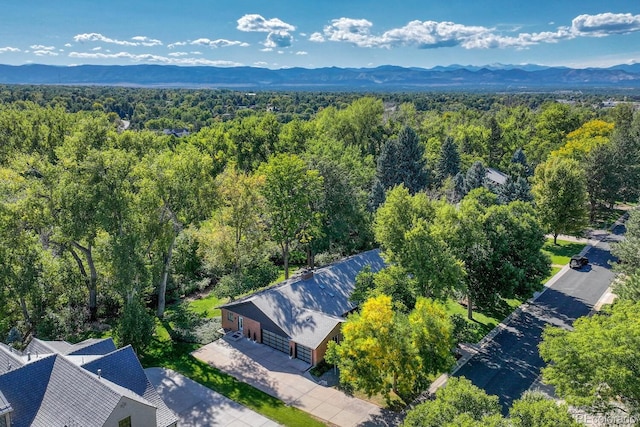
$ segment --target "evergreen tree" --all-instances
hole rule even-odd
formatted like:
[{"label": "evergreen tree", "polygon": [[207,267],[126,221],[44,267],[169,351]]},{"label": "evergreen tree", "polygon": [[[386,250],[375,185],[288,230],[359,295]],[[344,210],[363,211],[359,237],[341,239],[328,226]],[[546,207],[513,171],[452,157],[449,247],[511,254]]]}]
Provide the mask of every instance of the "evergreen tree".
[{"label": "evergreen tree", "polygon": [[525,178],[532,175],[532,171],[525,154],[522,148],[518,148],[514,153],[511,159],[511,163],[509,167],[509,174],[515,177],[517,176]]},{"label": "evergreen tree", "polygon": [[488,142],[489,158],[489,165],[492,167],[496,167],[499,165],[502,158],[504,154],[502,144],[502,131],[495,117],[491,117],[489,122],[489,126],[490,134]]},{"label": "evergreen tree", "polygon": [[441,148],[440,158],[436,167],[436,177],[439,184],[448,177],[452,177],[457,175],[460,169],[460,157],[457,146],[451,137],[447,137]]},{"label": "evergreen tree", "polygon": [[472,190],[483,186],[485,182],[486,176],[486,169],[481,161],[475,161],[472,165],[468,170],[466,174],[465,181],[465,188],[467,193]]},{"label": "evergreen tree", "polygon": [[377,162],[376,175],[370,198],[372,210],[376,208],[385,200],[380,198],[380,189],[387,190],[400,184],[404,185],[412,195],[427,188],[429,175],[426,166],[426,160],[424,154],[424,148],[420,143],[417,134],[409,127],[404,127],[396,140],[389,140],[383,147]]},{"label": "evergreen tree", "polygon": [[458,172],[453,178],[454,182],[454,187],[455,201],[456,203],[462,199],[467,193],[466,188],[465,176],[462,172]]}]

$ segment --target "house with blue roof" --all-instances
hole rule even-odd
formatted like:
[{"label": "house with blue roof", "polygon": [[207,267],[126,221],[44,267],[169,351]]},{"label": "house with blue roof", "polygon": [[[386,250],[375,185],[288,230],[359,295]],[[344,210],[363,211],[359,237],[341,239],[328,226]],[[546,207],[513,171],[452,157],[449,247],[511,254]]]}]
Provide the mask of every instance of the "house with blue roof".
[{"label": "house with blue roof", "polygon": [[176,427],[178,418],[166,405],[148,379],[131,346],[117,349],[112,339],[90,339],[74,345],[64,341],[45,341],[33,338],[23,353],[4,345],[0,345],[0,427],[34,427],[75,426],[90,427],[94,426],[119,427],[141,426],[146,427]]},{"label": "house with blue roof", "polygon": [[315,365],[323,360],[329,340],[340,340],[341,325],[346,320],[346,316],[357,308],[349,299],[355,287],[356,277],[365,267],[369,267],[373,273],[381,270],[385,265],[379,250],[376,249],[347,258],[325,267],[309,271],[273,286],[221,306],[222,327],[236,336],[242,336],[271,347],[310,364]]}]

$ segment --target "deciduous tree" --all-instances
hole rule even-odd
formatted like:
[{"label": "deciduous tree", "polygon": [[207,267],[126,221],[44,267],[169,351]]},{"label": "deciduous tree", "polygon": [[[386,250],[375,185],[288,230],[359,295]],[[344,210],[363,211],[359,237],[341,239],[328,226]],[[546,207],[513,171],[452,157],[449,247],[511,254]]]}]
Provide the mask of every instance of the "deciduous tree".
[{"label": "deciduous tree", "polygon": [[541,357],[549,364],[543,370],[543,378],[546,383],[555,387],[556,394],[572,405],[582,407],[594,412],[607,412],[623,404],[622,409],[635,416],[640,415],[640,384],[637,379],[640,375],[640,355],[636,350],[640,345],[640,302],[619,301],[602,313],[576,320],[571,331],[555,327],[547,327],[543,334],[543,340],[539,347]]},{"label": "deciduous tree", "polygon": [[559,234],[579,235],[584,231],[588,220],[586,205],[587,199],[585,175],[583,170],[575,160],[552,157],[546,162],[539,165],[536,169],[532,191],[534,195],[538,217],[546,229],[553,234],[555,243]]},{"label": "deciduous tree", "polygon": [[322,214],[313,209],[313,203],[320,198],[323,180],[317,170],[310,170],[302,159],[295,155],[289,154],[281,154],[270,159],[266,164],[262,165],[258,172],[265,177],[261,191],[265,199],[266,214],[268,218],[268,227],[272,237],[280,246],[284,264],[285,278],[289,278],[289,254],[292,243],[298,241],[307,244],[318,235]]}]

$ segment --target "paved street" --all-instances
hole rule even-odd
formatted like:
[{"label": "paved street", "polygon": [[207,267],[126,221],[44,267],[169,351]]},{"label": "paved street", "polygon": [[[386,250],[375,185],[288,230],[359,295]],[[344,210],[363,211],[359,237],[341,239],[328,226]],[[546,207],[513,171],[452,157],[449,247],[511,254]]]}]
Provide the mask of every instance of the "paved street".
[{"label": "paved street", "polygon": [[541,295],[534,302],[525,305],[520,313],[514,316],[509,324],[490,341],[466,364],[453,375],[466,377],[490,394],[498,395],[504,411],[525,391],[529,389],[539,375],[544,363],[538,353],[538,347],[544,327],[548,324],[565,327],[570,326],[576,318],[588,314],[608,288],[614,276],[609,263],[612,257],[609,251],[609,242],[620,239],[625,227],[621,225],[614,229],[613,234],[601,233],[601,242],[589,250],[587,254],[591,265],[579,271],[568,269]]}]

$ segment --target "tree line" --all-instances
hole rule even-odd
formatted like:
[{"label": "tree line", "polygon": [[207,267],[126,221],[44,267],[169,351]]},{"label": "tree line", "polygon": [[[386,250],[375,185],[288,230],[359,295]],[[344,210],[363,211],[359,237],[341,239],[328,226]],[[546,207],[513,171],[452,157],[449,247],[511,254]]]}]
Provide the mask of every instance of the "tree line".
[{"label": "tree line", "polygon": [[[496,297],[528,292],[545,268],[536,266],[533,273],[523,273],[522,264],[530,263],[542,231],[574,232],[584,219],[568,221],[552,218],[533,224],[543,213],[530,202],[536,196],[543,207],[544,184],[555,174],[538,172],[549,157],[575,171],[578,164],[578,187],[588,208],[597,213],[617,200],[637,198],[637,176],[625,172],[637,166],[638,129],[638,115],[627,105],[611,110],[549,102],[532,95],[532,107],[524,102],[508,105],[492,96],[468,95],[469,107],[463,95],[448,95],[440,103],[435,95],[424,96],[428,104],[405,102],[404,95],[395,95],[395,105],[376,97],[330,95],[288,94],[317,104],[308,117],[249,109],[223,121],[201,121],[188,136],[178,138],[142,125],[123,131],[121,112],[68,102],[102,89],[64,88],[20,89],[4,87],[3,99],[13,101],[20,93],[33,100],[0,103],[0,236],[2,240],[0,331],[4,336],[14,327],[25,337],[31,332],[47,338],[73,337],[87,328],[88,321],[113,320],[123,342],[150,334],[131,334],[131,327],[152,328],[152,322],[133,322],[152,308],[161,318],[168,302],[177,301],[196,290],[212,286],[220,296],[233,297],[273,282],[281,268],[287,277],[291,266],[322,264],[379,245],[396,268],[373,280],[372,290],[380,283],[407,282],[405,286],[391,286],[398,294],[391,299],[408,314],[420,298],[433,298],[462,291],[470,308]],[[175,100],[201,96],[197,92],[114,89],[110,92],[116,104],[131,97],[181,110]],[[505,259],[509,262],[509,274],[495,280],[499,293],[479,282],[480,270]],[[497,168],[509,175],[507,184],[498,186],[486,180],[487,167]],[[589,178],[589,161],[611,177],[603,181]],[[504,222],[514,225],[508,237],[498,227]],[[386,237],[384,229],[397,226],[398,234]],[[215,96],[240,96],[223,91]],[[457,244],[444,244],[451,237]]]}]

